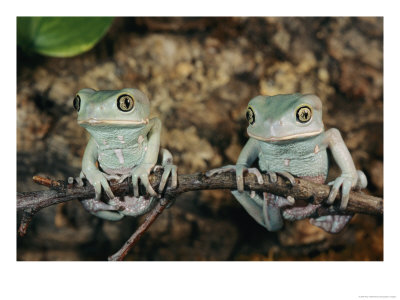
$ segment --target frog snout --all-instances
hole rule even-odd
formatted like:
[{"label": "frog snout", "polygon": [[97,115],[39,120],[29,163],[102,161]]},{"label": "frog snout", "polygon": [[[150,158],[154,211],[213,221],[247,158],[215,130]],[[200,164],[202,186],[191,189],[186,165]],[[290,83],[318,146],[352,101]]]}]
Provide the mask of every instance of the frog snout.
[{"label": "frog snout", "polygon": [[280,120],[275,120],[277,121],[269,122],[270,121],[265,122],[265,125],[267,136],[274,137],[280,136],[280,135],[282,132],[283,122]]}]

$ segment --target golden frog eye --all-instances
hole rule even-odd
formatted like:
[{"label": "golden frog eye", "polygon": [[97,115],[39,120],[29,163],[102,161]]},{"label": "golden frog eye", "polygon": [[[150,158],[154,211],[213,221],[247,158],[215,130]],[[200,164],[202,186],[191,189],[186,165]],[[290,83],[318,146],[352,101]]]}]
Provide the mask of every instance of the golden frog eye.
[{"label": "golden frog eye", "polygon": [[127,112],[132,110],[134,106],[134,100],[130,95],[124,94],[120,96],[119,96],[117,100],[117,105],[118,109],[124,112]]},{"label": "golden frog eye", "polygon": [[304,106],[299,107],[296,112],[296,117],[297,121],[301,123],[305,123],[309,121],[311,119],[312,115],[312,111],[311,107],[310,107],[306,105],[302,105]]},{"label": "golden frog eye", "polygon": [[246,113],[246,118],[250,125],[253,125],[255,122],[255,115],[253,109],[250,107],[248,107]]},{"label": "golden frog eye", "polygon": [[81,100],[79,95],[76,95],[76,96],[73,101],[73,106],[75,110],[79,112],[81,103]]}]

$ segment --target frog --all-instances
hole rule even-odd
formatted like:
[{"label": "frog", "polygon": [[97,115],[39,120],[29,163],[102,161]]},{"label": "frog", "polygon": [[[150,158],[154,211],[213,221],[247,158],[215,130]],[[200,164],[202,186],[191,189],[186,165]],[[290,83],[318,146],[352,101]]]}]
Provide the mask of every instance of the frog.
[{"label": "frog", "polygon": [[[177,187],[177,166],[173,165],[171,153],[166,149],[160,149],[160,139],[162,124],[158,117],[150,118],[150,102],[147,96],[139,90],[134,88],[126,88],[118,90],[97,90],[86,88],[81,90],[75,95],[73,106],[77,112],[77,123],[89,133],[90,137],[83,155],[81,173],[76,179],[79,185],[83,185],[84,178],[95,188],[95,198],[81,200],[81,204],[89,212],[99,218],[111,221],[119,221],[125,216],[131,216],[135,217],[148,213],[162,197],[154,191],[149,181],[149,173],[159,168],[164,169],[158,189],[161,194],[171,176],[171,189]],[[110,187],[109,180],[115,180],[122,183],[128,177],[132,177],[133,194],[120,197],[115,197]],[[143,196],[139,194],[139,184],[144,186],[146,192]],[[161,165],[155,165],[161,160]]]},{"label": "frog", "polygon": [[[348,204],[350,191],[355,189],[359,190],[366,187],[368,182],[364,173],[356,168],[351,155],[338,129],[334,128],[326,130],[322,119],[322,101],[317,95],[296,93],[294,94],[281,94],[272,96],[260,95],[253,98],[249,101],[246,112],[248,140],[242,150],[235,165],[230,165],[208,171],[205,175],[210,176],[224,172],[236,171],[237,190],[231,191],[234,196],[255,221],[270,231],[279,231],[284,225],[284,220],[295,221],[309,218],[310,223],[330,233],[337,233],[342,231],[353,215],[343,214],[337,214],[312,218],[312,216],[322,204],[332,206],[339,191],[341,190],[340,209],[345,210]],[[263,183],[261,172],[266,172],[272,182],[276,182],[278,175],[284,177],[292,185],[296,184],[295,177],[306,179],[319,184],[324,184],[327,178],[329,168],[328,149],[341,171],[341,175],[329,183],[331,189],[325,204],[302,203],[289,196],[285,198],[269,193],[257,193],[253,191],[244,191],[244,183],[243,176],[245,172],[256,175],[258,182]],[[251,168],[257,159],[259,168]]]}]

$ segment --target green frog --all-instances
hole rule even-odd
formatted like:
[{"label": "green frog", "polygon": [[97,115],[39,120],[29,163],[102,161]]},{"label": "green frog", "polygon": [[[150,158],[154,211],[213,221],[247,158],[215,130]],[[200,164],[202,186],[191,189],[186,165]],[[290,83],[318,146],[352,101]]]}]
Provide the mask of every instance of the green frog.
[{"label": "green frog", "polygon": [[[148,176],[155,167],[160,153],[160,136],[162,124],[158,118],[149,119],[150,109],[150,102],[146,95],[137,89],[127,88],[121,90],[97,91],[90,89],[83,89],[79,91],[73,101],[73,105],[78,114],[78,124],[86,129],[91,136],[85,150],[82,162],[82,171],[77,179],[79,183],[83,184],[82,178],[86,178],[95,188],[95,198],[82,200],[81,202],[84,208],[96,216],[107,220],[116,221],[122,219],[125,215],[132,216],[138,216],[146,213],[156,204],[158,196],[150,184]],[[169,175],[172,179],[172,188],[177,186],[177,167],[172,164],[172,155],[167,149],[161,149],[163,174],[159,187],[159,192],[165,188]],[[121,182],[129,176],[132,177],[134,196],[115,197],[107,181],[113,179]],[[139,183],[146,188],[146,195],[139,195]],[[102,194],[103,189],[107,197]]]},{"label": "green frog", "polygon": [[[291,221],[309,218],[321,205],[308,204],[304,206],[295,205],[295,200],[291,197],[286,198],[267,193],[244,192],[243,172],[248,172],[256,175],[260,183],[262,183],[261,172],[256,168],[250,168],[257,158],[260,170],[268,173],[272,182],[276,181],[278,174],[288,179],[291,183],[295,184],[294,176],[307,179],[320,184],[325,183],[328,172],[328,158],[327,149],[329,149],[342,172],[340,176],[328,184],[332,186],[327,202],[331,206],[340,188],[342,193],[340,208],[345,209],[348,203],[350,190],[365,188],[367,184],[366,175],[361,171],[357,171],[350,154],[338,130],[333,128],[325,131],[322,119],[322,102],[315,94],[293,94],[270,96],[258,96],[250,100],[246,113],[246,118],[249,124],[247,131],[249,139],[240,154],[236,164],[208,171],[207,176],[232,170],[236,170],[237,190],[232,192],[238,201],[257,222],[271,231],[276,231],[282,228],[284,218]],[[310,218],[310,222],[328,232],[335,233],[340,232],[351,219],[351,215],[332,215],[314,219]]]}]

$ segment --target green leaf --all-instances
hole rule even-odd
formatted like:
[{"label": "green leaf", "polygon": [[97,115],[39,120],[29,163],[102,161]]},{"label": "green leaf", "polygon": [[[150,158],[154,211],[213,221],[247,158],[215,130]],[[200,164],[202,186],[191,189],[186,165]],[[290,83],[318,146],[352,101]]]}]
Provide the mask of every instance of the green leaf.
[{"label": "green leaf", "polygon": [[82,53],[91,49],[101,38],[107,31],[113,21],[113,17],[17,17],[17,43],[24,51],[33,51],[45,55],[59,57],[70,57]]}]

